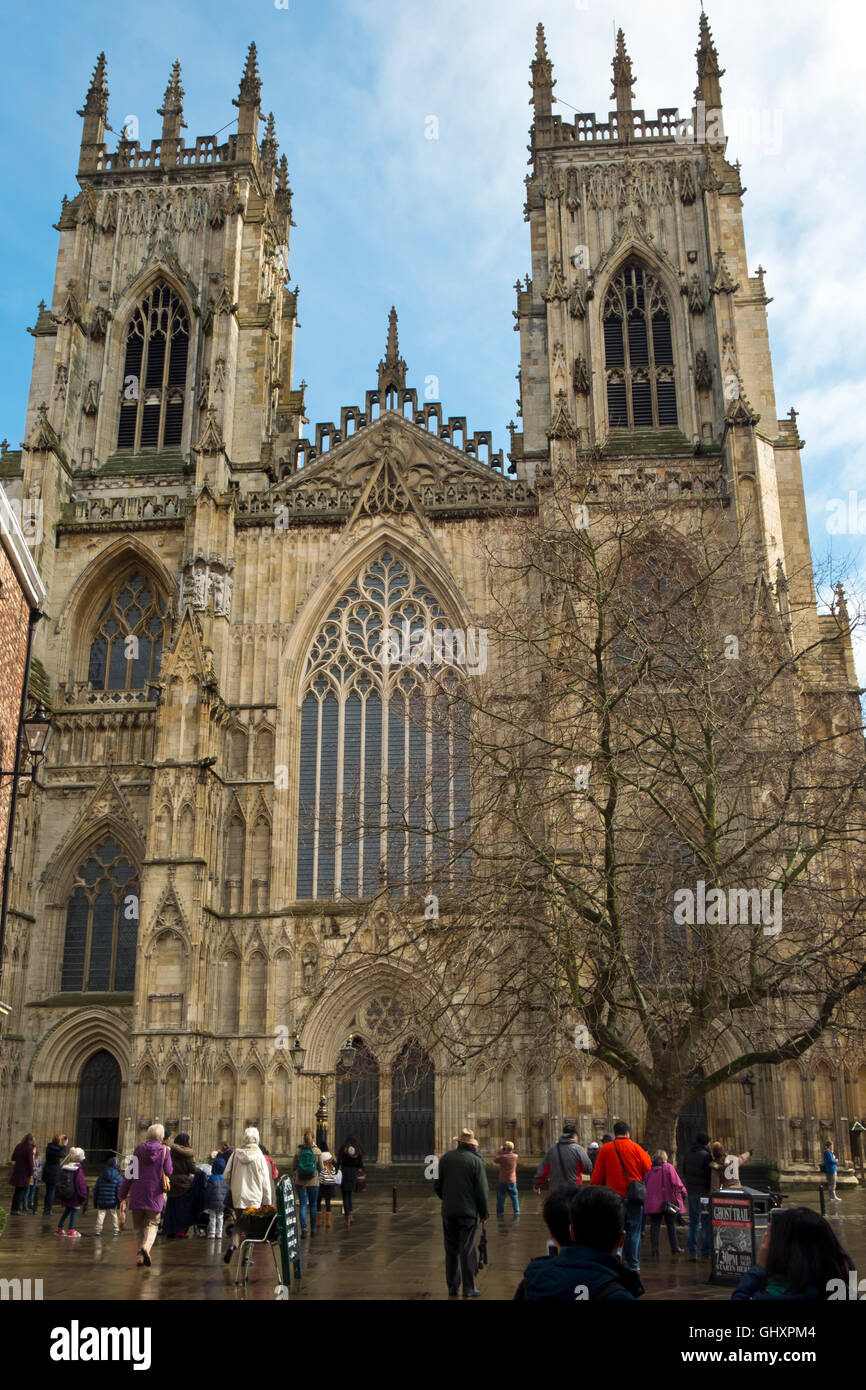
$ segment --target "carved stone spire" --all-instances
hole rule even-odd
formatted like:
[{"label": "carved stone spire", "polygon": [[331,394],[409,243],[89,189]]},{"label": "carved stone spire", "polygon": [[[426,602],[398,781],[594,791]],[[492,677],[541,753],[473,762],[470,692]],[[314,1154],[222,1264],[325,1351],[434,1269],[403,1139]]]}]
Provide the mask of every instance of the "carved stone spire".
[{"label": "carved stone spire", "polygon": [[261,83],[258,71],[256,45],[251,41],[248,51],[243,74],[241,79],[238,98],[233,99],[233,103],[239,110],[236,156],[238,160],[254,160],[258,150],[258,124],[260,116]]},{"label": "carved stone spire", "polygon": [[695,100],[704,102],[707,111],[721,108],[721,98],[720,77],[725,71],[719,67],[717,51],[714,44],[707,16],[702,8],[699,24],[699,47],[696,51],[698,80],[698,85],[695,90]]},{"label": "carved stone spire", "polygon": [[183,102],[184,92],[180,78],[180,63],[175,59],[163,100],[163,106],[157,109],[157,113],[163,117],[162,138],[163,154],[166,142],[179,141],[182,128],[186,128],[186,123],[183,119]]},{"label": "carved stone spire", "polygon": [[108,95],[105,52],[99,53],[84,104],[77,114],[83,117],[83,123],[79,171],[95,170],[97,162],[97,154],[104,141],[106,129],[110,129],[107,122]]},{"label": "carved stone spire", "polygon": [[552,74],[552,64],[548,56],[543,25],[538,23],[536,33],[536,45],[535,56],[531,64],[532,79],[529,85],[533,91],[529,102],[535,107],[535,117],[548,117],[552,114],[553,88],[556,84]]},{"label": "carved stone spire", "polygon": [[268,114],[265,134],[262,139],[260,149],[260,156],[262,165],[265,170],[272,172],[276,167],[278,151],[278,144],[275,133],[275,125],[273,111]]},{"label": "carved stone spire", "polygon": [[276,192],[275,199],[277,207],[281,210],[291,212],[291,205],[292,191],[289,184],[287,159],[284,153],[280,158],[276,175]]},{"label": "carved stone spire", "polygon": [[389,324],[385,356],[378,366],[378,388],[381,394],[391,389],[401,392],[406,389],[406,363],[399,355],[397,320],[396,308],[392,306],[389,316]]},{"label": "carved stone spire", "polygon": [[620,28],[617,33],[615,57],[612,61],[613,75],[613,86],[612,99],[615,100],[620,133],[629,134],[631,130],[632,90],[635,80],[632,74],[631,60],[627,52],[623,30]]}]

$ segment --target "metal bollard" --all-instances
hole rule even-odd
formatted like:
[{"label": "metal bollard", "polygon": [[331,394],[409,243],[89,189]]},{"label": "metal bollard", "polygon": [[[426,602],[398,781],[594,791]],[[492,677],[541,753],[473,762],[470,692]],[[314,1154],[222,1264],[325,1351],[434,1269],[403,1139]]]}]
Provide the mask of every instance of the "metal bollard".
[{"label": "metal bollard", "polygon": [[392,1190],[392,1212],[396,1213],[398,1208],[397,1197],[397,1187],[393,1185]]},{"label": "metal bollard", "polygon": [[824,1183],[819,1184],[819,1188],[820,1212],[822,1216],[826,1215],[825,1195],[826,1187]]}]

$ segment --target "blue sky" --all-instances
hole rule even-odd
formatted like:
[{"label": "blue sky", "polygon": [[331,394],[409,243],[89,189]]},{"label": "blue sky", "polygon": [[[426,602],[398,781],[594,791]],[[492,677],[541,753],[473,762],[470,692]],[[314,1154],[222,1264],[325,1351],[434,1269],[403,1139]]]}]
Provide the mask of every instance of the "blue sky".
[{"label": "blue sky", "polygon": [[[306,379],[310,421],[333,419],[374,384],[392,302],[399,311],[401,349],[420,394],[427,376],[436,375],[446,411],[467,416],[470,429],[492,428],[497,448],[507,444],[507,422],[514,417],[519,340],[513,331],[514,281],[528,270],[528,228],[522,216],[528,123],[528,71],[537,20],[544,21],[559,97],[582,110],[608,111],[614,23],[623,26],[636,77],[635,105],[646,108],[692,105],[699,3],[670,0],[662,7],[625,0],[472,0],[289,0],[285,10],[268,1],[127,5],[44,1],[38,7],[7,7],[4,22],[6,61],[2,126],[7,196],[0,208],[0,247],[6,272],[0,317],[0,432],[16,447],[23,431],[36,305],[51,292],[61,195],[75,196],[81,106],[98,50],[106,50],[112,127],[135,115],[143,144],[160,135],[160,103],[173,59],[181,59],[188,140],[230,124],[247,44],[257,41],[265,111],[273,110],[294,193],[290,280],[300,288],[295,380]],[[741,159],[750,270],[765,266],[779,415],[799,409],[813,552],[860,555],[861,539],[827,534],[827,501],[860,488],[864,465],[862,315],[866,277],[860,239],[866,215],[862,148],[866,117],[866,88],[850,61],[866,41],[864,13],[836,0],[819,7],[799,0],[760,0],[744,11],[740,0],[714,0],[707,10],[721,58],[730,157]],[[425,138],[431,115],[438,120],[438,139]]]}]

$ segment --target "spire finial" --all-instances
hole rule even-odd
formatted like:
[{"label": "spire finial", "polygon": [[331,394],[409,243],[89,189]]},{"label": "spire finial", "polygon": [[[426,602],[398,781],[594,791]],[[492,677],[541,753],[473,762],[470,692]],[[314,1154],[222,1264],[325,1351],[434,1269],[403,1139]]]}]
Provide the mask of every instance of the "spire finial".
[{"label": "spire finial", "polygon": [[399,354],[397,318],[396,309],[393,305],[390,311],[385,356],[378,366],[378,388],[381,393],[392,389],[401,392],[406,389],[406,364]]},{"label": "spire finial", "polygon": [[[627,52],[623,29],[619,28],[617,32],[615,56],[612,62],[613,74],[613,86],[612,99],[616,101],[617,114],[621,117],[628,117],[632,109],[632,91],[635,81],[632,71],[631,61]],[[630,129],[622,130],[623,125],[629,126],[629,121],[620,121],[621,133],[630,133]]]},{"label": "spire finial", "polygon": [[233,103],[238,109],[237,139],[235,146],[235,158],[239,161],[255,162],[258,155],[258,126],[260,115],[261,82],[258,71],[256,44],[251,42],[248,49],[238,97],[233,99]]},{"label": "spire finial", "polygon": [[108,103],[108,98],[106,58],[103,50],[98,55],[88,90],[86,95],[84,107],[76,113],[82,116],[93,115],[107,115]]},{"label": "spire finial", "polygon": [[77,113],[83,120],[79,166],[79,173],[90,172],[96,170],[106,130],[111,128],[107,124],[108,95],[105,52],[99,52],[83,107]]},{"label": "spire finial", "polygon": [[163,117],[162,143],[179,140],[181,129],[186,127],[186,123],[183,119],[183,104],[184,90],[181,84],[181,70],[179,60],[174,60],[163,100],[163,106],[157,109],[157,114]]},{"label": "spire finial", "polygon": [[273,170],[277,165],[278,145],[275,132],[275,124],[273,112],[270,112],[267,117],[266,130],[261,142],[260,153],[263,166],[267,169]]},{"label": "spire finial", "polygon": [[695,101],[703,101],[707,110],[718,110],[721,106],[721,89],[719,80],[725,70],[719,68],[718,55],[706,14],[702,8],[699,23],[699,46],[696,52],[697,63],[698,85],[695,90]]},{"label": "spire finial", "polygon": [[258,71],[256,45],[254,41],[249,44],[244,70],[240,84],[239,98],[232,103],[240,107],[246,105],[258,106],[261,95],[261,82]]},{"label": "spire finial", "polygon": [[535,56],[531,64],[532,79],[529,85],[533,91],[529,102],[535,107],[535,117],[548,117],[552,114],[553,88],[556,84],[552,74],[552,64],[548,56],[544,27],[540,22],[536,30],[536,43]]}]

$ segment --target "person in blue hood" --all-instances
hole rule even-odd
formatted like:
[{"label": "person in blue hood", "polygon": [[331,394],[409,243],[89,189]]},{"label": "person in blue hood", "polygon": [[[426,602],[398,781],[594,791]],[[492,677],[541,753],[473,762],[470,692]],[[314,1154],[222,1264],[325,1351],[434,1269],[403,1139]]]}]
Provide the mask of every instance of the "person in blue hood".
[{"label": "person in blue hood", "polygon": [[613,1189],[585,1186],[552,1194],[545,1203],[544,1218],[560,1249],[556,1256],[533,1259],[527,1268],[515,1294],[515,1301],[577,1301],[604,1300],[633,1301],[643,1294],[644,1288],[637,1273],[627,1268],[614,1254],[624,1232],[624,1203]]},{"label": "person in blue hood", "polygon": [[212,1156],[211,1174],[208,1180],[205,1191],[205,1203],[208,1213],[208,1239],[222,1239],[224,1212],[229,1189],[224,1174],[231,1150],[227,1153],[219,1151]]}]

